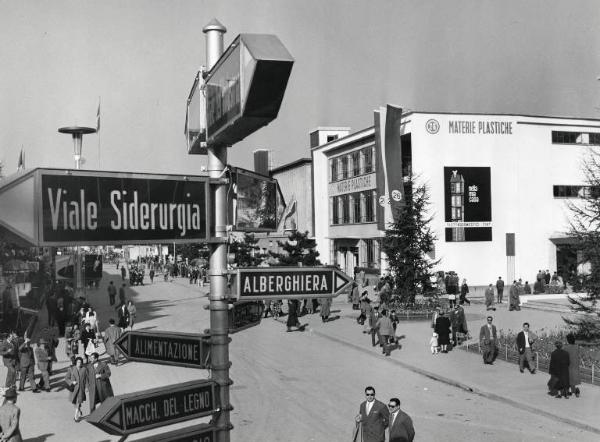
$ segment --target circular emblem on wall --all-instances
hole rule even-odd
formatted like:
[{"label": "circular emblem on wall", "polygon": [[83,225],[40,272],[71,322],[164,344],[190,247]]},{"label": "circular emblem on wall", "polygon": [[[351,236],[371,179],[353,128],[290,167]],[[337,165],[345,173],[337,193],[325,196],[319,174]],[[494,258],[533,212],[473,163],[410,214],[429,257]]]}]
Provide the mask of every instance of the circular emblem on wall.
[{"label": "circular emblem on wall", "polygon": [[426,130],[431,134],[437,134],[440,128],[440,125],[438,121],[434,119],[431,119],[426,122]]},{"label": "circular emblem on wall", "polygon": [[389,197],[385,196],[380,196],[378,200],[380,206],[384,207],[385,205],[389,204]]},{"label": "circular emblem on wall", "polygon": [[397,202],[401,201],[402,199],[402,193],[398,190],[393,190],[392,193],[392,199]]}]

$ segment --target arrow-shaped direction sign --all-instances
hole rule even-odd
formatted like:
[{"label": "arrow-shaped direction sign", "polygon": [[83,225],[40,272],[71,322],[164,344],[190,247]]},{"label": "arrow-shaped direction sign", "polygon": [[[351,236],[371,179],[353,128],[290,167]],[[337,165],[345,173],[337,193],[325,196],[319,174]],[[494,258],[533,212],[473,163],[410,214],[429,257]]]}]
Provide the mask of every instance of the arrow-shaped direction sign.
[{"label": "arrow-shaped direction sign", "polygon": [[148,430],[157,427],[210,415],[218,411],[216,404],[216,383],[209,380],[197,380],[129,394],[108,398],[93,412],[85,420],[108,433],[118,435],[127,435]]},{"label": "arrow-shaped direction sign", "polygon": [[183,333],[136,331],[130,331],[125,333],[116,341],[116,345],[124,354],[127,359],[132,361],[152,363],[199,368],[205,368],[209,365],[210,349],[209,335],[203,335]]},{"label": "arrow-shaped direction sign", "polygon": [[237,281],[237,292],[239,300],[252,300],[304,298],[316,298],[335,297],[351,283],[352,279],[335,267],[275,267],[271,268],[259,267],[238,268]]},{"label": "arrow-shaped direction sign", "polygon": [[194,426],[184,428],[140,439],[136,439],[136,442],[216,442],[216,437],[217,427],[205,424],[199,424]]}]

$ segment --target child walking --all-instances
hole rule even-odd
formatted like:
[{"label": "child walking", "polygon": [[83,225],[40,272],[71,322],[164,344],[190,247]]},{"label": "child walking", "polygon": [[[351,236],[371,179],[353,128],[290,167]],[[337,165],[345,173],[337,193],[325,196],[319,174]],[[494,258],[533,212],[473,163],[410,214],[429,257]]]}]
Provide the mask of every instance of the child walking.
[{"label": "child walking", "polygon": [[434,354],[438,354],[439,352],[438,338],[438,334],[434,332],[430,340],[431,353]]}]

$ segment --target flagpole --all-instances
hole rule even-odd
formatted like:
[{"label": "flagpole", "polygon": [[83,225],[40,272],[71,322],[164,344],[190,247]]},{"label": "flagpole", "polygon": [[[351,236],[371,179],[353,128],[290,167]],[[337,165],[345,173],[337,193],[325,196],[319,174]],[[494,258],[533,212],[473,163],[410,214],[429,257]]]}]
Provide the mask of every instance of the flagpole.
[{"label": "flagpole", "polygon": [[100,110],[101,98],[99,95],[99,99],[97,113],[97,123],[96,127],[98,136],[98,169],[100,169],[101,159],[101,140],[100,135]]}]

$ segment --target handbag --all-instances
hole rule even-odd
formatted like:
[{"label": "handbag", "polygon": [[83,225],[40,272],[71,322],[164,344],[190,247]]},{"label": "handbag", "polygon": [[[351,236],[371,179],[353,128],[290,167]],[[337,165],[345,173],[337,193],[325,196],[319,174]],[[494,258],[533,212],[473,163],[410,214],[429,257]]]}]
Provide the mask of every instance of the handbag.
[{"label": "handbag", "polygon": [[90,341],[85,351],[85,354],[89,356],[96,352],[96,347],[92,340]]},{"label": "handbag", "polygon": [[71,383],[65,381],[66,385],[66,388],[71,392],[73,392],[75,388],[75,385]]}]

